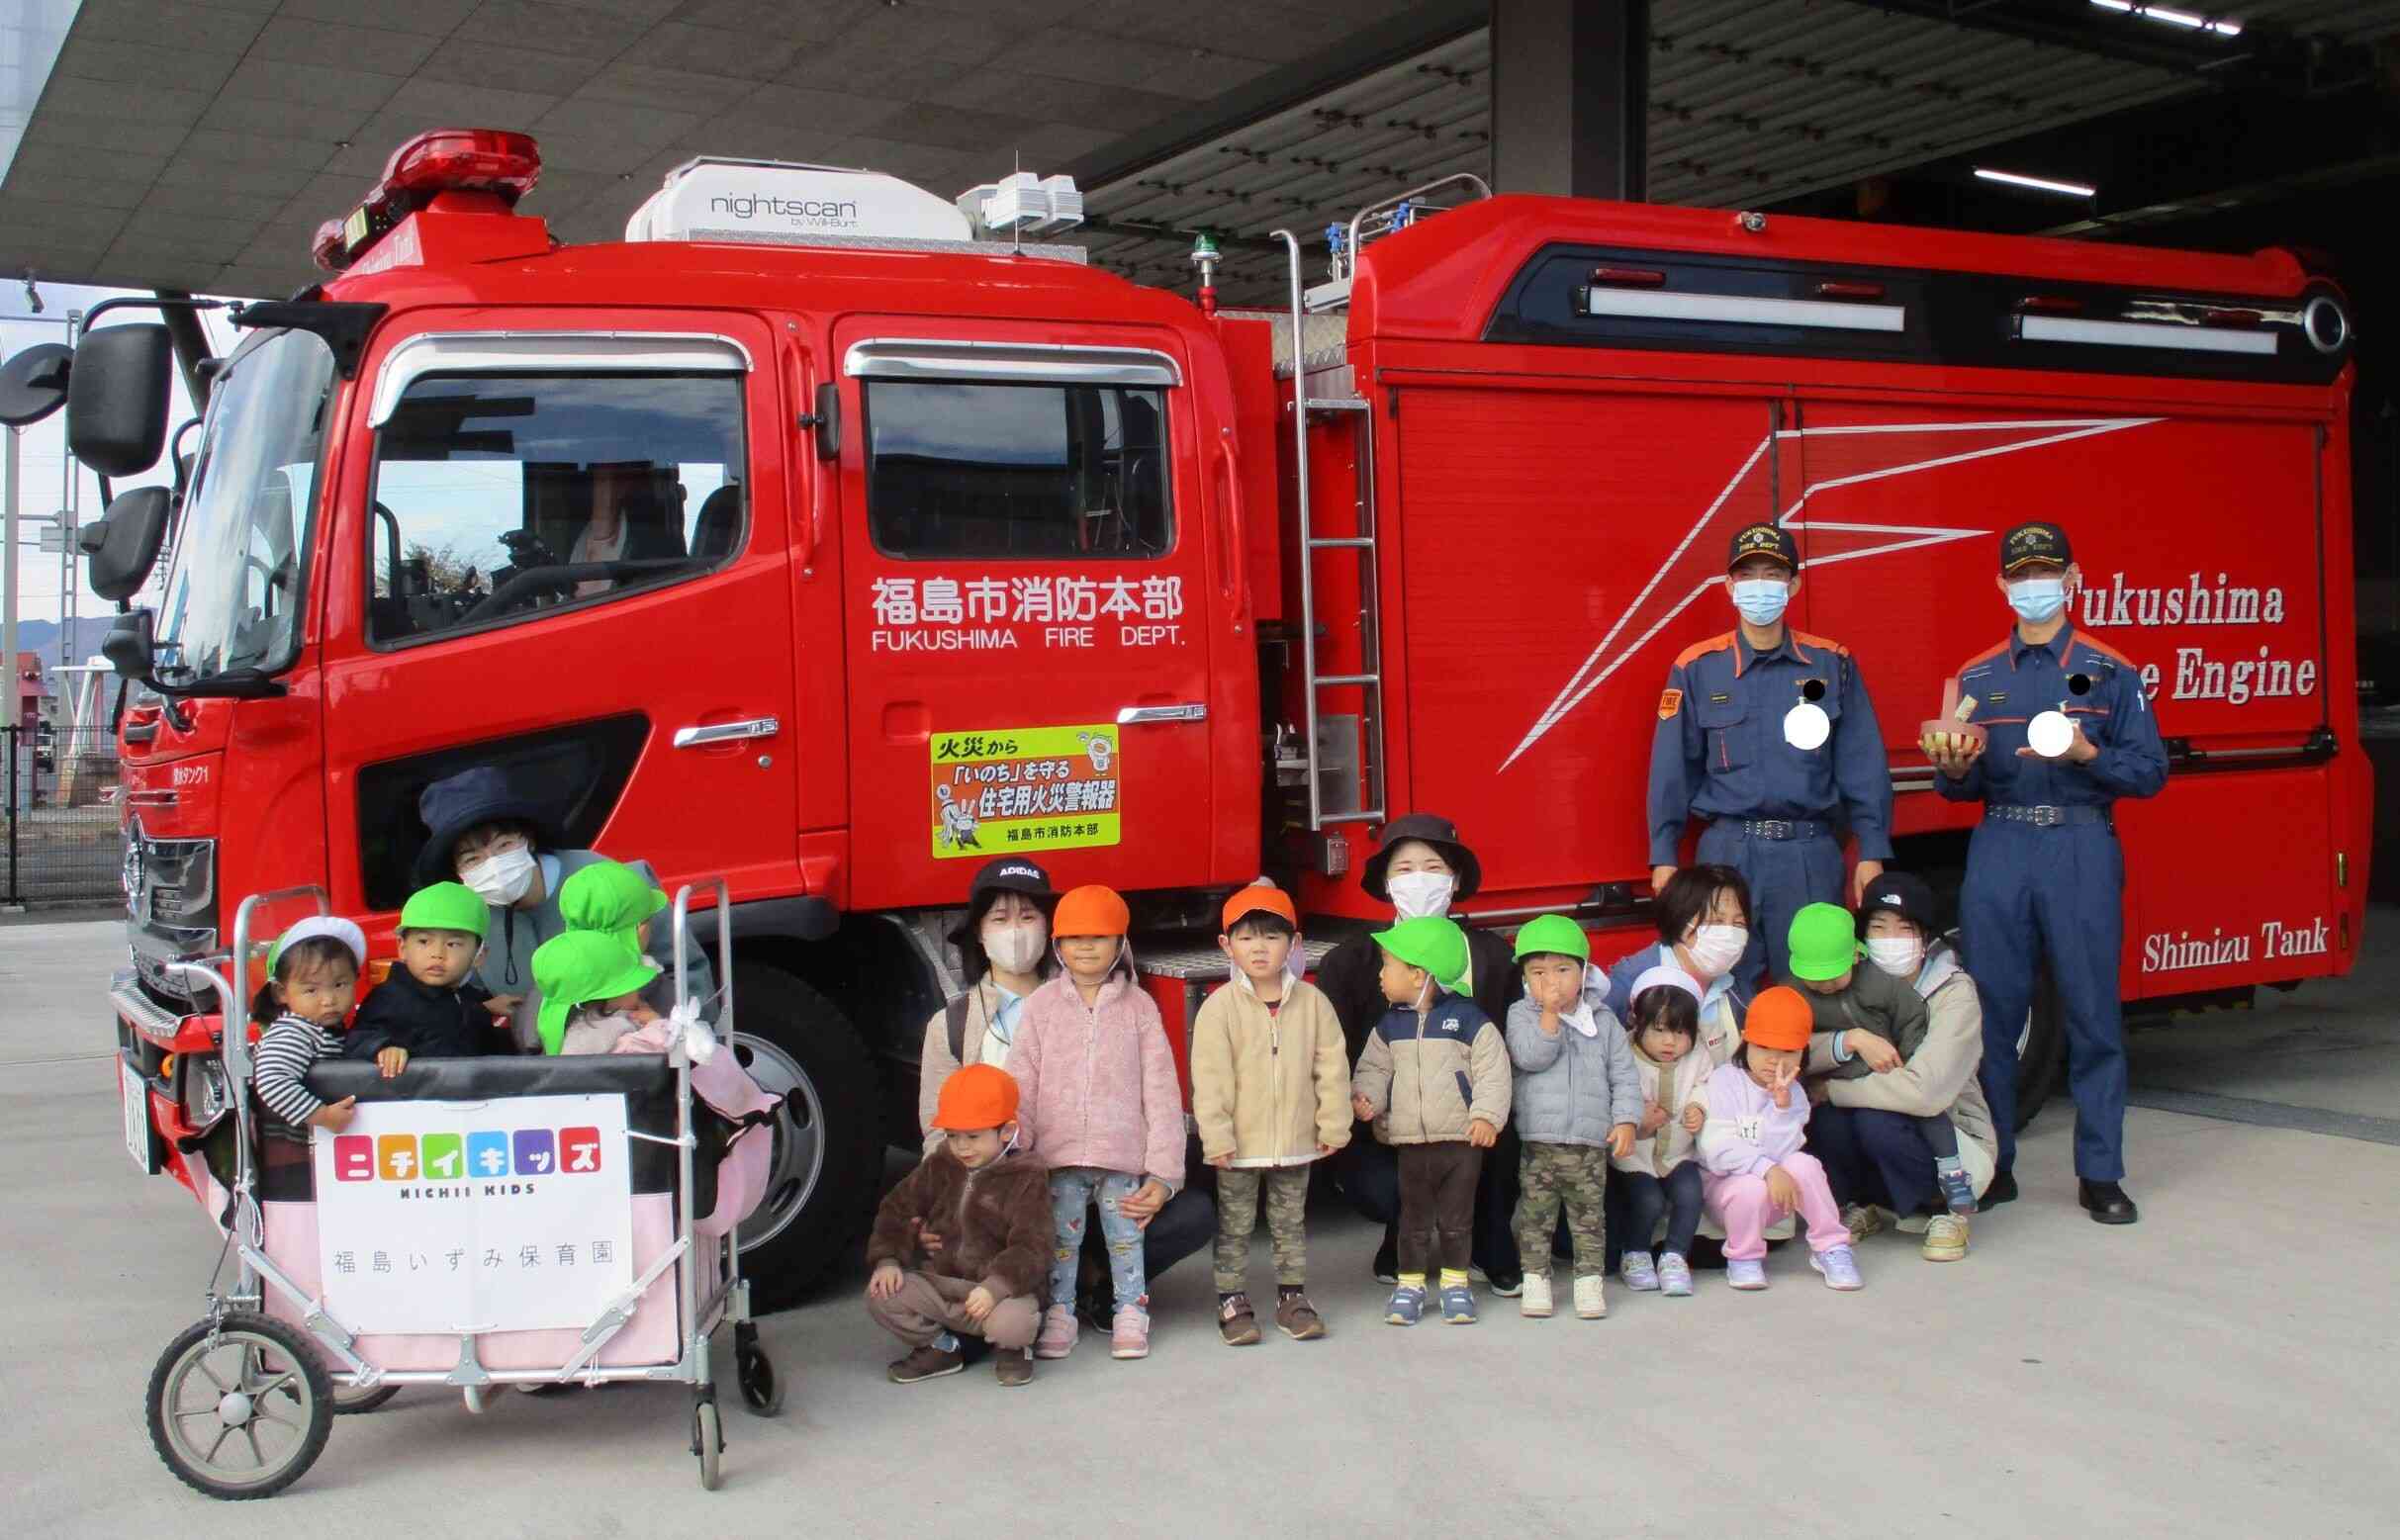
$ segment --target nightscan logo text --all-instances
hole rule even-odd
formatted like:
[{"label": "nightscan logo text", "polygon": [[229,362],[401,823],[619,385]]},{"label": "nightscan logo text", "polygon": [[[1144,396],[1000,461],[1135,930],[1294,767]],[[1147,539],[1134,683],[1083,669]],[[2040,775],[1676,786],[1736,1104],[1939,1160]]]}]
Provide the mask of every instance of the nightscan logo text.
[{"label": "nightscan logo text", "polygon": [[463,1181],[599,1173],[602,1167],[601,1138],[597,1127],[560,1128],[426,1134],[337,1135],[333,1141],[334,1176],[340,1182],[393,1182]]},{"label": "nightscan logo text", "polygon": [[795,199],[756,193],[745,195],[714,196],[710,201],[711,212],[728,214],[744,221],[756,220],[763,216],[781,220],[799,227],[829,227],[856,225],[859,221],[859,204],[853,200]]}]

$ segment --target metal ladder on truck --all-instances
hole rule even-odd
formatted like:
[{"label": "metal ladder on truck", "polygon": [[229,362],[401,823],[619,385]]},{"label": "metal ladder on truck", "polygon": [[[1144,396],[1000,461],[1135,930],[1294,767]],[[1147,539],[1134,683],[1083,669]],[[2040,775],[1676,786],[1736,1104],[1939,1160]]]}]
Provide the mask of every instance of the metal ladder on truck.
[{"label": "metal ladder on truck", "polygon": [[[1473,173],[1459,171],[1360,209],[1344,226],[1332,225],[1327,231],[1333,269],[1328,282],[1305,290],[1300,242],[1289,228],[1272,231],[1287,250],[1297,524],[1300,547],[1299,590],[1307,829],[1312,835],[1338,824],[1377,824],[1387,819],[1383,643],[1380,596],[1379,527],[1373,424],[1365,419],[1369,403],[1354,384],[1342,395],[1310,396],[1310,355],[1304,335],[1309,314],[1345,313],[1360,242],[1404,228],[1424,214],[1441,211],[1418,204],[1424,196],[1456,183],[1468,186],[1474,197],[1492,197],[1490,185]],[[1319,535],[1312,515],[1309,444],[1310,414],[1359,413],[1360,484],[1356,535]],[[1359,564],[1362,670],[1347,674],[1321,674],[1318,662],[1316,557],[1327,551],[1347,551]],[[1321,738],[1320,697],[1325,690],[1352,687],[1362,691],[1358,752],[1367,792],[1357,795],[1358,776],[1344,778],[1338,807],[1327,794],[1324,777],[1330,756]]]}]

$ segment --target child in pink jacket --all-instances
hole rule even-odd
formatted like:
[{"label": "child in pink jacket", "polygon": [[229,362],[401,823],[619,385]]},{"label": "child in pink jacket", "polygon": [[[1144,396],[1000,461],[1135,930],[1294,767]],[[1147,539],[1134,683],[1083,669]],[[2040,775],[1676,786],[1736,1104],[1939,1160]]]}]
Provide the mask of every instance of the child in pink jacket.
[{"label": "child in pink jacket", "polygon": [[1706,1210],[1724,1229],[1728,1285],[1741,1291],[1766,1288],[1764,1226],[1796,1210],[1807,1226],[1810,1262],[1831,1289],[1848,1291],[1862,1286],[1849,1233],[1841,1220],[1821,1163],[1801,1149],[1810,1105],[1798,1077],[1810,1041],[1812,1019],[1808,1003],[1789,985],[1761,990],[1744,1015],[1743,1044],[1732,1061],[1716,1067],[1706,1084],[1706,1118],[1698,1135]]},{"label": "child in pink jacket", "polygon": [[1142,1223],[1122,1206],[1138,1194],[1152,1214],[1184,1180],[1185,1133],[1179,1083],[1157,1009],[1137,982],[1125,939],[1130,917],[1124,899],[1106,886],[1090,885],[1065,893],[1053,915],[1053,942],[1064,970],[1026,998],[1006,1067],[1019,1083],[1021,1134],[1048,1166],[1056,1231],[1049,1304],[1035,1348],[1037,1358],[1067,1357],[1080,1334],[1072,1305],[1087,1206],[1097,1200],[1115,1294],[1111,1356],[1123,1360],[1147,1357],[1150,1325]]}]

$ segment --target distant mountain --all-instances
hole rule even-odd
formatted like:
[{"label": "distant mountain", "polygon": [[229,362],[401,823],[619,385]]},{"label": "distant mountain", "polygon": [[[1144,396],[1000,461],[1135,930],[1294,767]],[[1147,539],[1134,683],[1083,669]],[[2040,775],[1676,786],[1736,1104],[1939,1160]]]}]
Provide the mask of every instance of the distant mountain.
[{"label": "distant mountain", "polygon": [[[20,619],[17,644],[21,653],[40,655],[46,668],[58,662],[57,649],[60,627],[56,621]],[[79,664],[98,654],[102,643],[114,623],[115,614],[78,616],[69,661]],[[98,605],[103,602],[95,598],[88,601]]]}]

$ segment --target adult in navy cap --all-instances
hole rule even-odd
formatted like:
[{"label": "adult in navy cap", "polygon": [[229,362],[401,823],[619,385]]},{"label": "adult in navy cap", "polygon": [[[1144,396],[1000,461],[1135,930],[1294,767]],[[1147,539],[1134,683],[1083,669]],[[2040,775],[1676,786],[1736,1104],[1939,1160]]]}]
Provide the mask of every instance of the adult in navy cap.
[{"label": "adult in navy cap", "polygon": [[2066,532],[2054,523],[2032,521],[2001,536],[1996,584],[2017,618],[2005,641],[1971,658],[1960,668],[1961,710],[1985,737],[1926,743],[1944,798],[1985,802],[1985,817],[1973,835],[1961,902],[1962,943],[1985,1008],[1985,1051],[1980,1073],[1998,1138],[1997,1171],[1984,1199],[1986,1206],[2015,1197],[2016,1042],[2027,1019],[2038,971],[2046,961],[2065,1009],[2069,1081],[2077,1107],[2075,1160],[2081,1203],[2100,1223],[2134,1223],[2139,1212],[2123,1188],[2123,1117],[2127,1087],[2119,988],[2124,865],[2110,811],[2117,798],[2153,796],[2167,778],[2166,752],[2136,665],[2070,622],[2071,604],[2080,579]]},{"label": "adult in navy cap", "polygon": [[[1375,902],[1390,906],[1396,919],[1447,914],[1453,902],[1473,897],[1481,885],[1480,861],[1449,820],[1427,812],[1396,817],[1382,828],[1379,847],[1360,868],[1360,887]],[[1523,1273],[1513,1229],[1518,1184],[1517,1134],[1513,1127],[1502,1130],[1500,1144],[1487,1153],[1479,1179],[1472,1234],[1473,1261],[1502,1296],[1520,1293]],[[1333,1161],[1335,1178],[1359,1213],[1387,1226],[1373,1266],[1379,1282],[1396,1282],[1397,1164],[1394,1150],[1373,1137],[1363,1122]],[[1388,1007],[1378,983],[1382,954],[1366,934],[1352,935],[1325,956],[1314,977],[1340,1019],[1353,1062]],[[1496,932],[1468,926],[1469,972],[1461,987],[1494,1022],[1505,1022],[1509,1005],[1523,990],[1510,944]]]},{"label": "adult in navy cap", "polygon": [[1764,971],[1787,976],[1787,930],[1794,914],[1809,902],[1843,902],[1841,833],[1856,837],[1859,861],[1849,896],[1852,904],[1891,856],[1892,775],[1869,695],[1849,651],[1837,643],[1790,628],[1785,609],[1801,588],[1798,552],[1789,532],[1771,522],[1739,529],[1729,546],[1726,588],[1738,617],[1736,628],[1687,649],[1671,667],[1657,712],[1647,802],[1653,893],[1662,891],[1678,866],[1680,844],[1689,818],[1706,819],[1697,860],[1740,871],[1751,891],[1754,927],[1733,976],[1754,989]]}]

